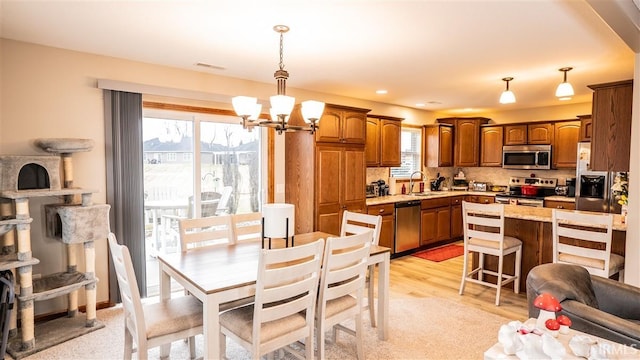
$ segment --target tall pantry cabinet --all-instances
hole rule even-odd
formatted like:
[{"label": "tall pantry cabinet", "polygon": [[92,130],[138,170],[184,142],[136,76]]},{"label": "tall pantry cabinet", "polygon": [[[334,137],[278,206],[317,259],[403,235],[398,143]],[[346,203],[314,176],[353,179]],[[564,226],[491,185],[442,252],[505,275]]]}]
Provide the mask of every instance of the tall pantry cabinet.
[{"label": "tall pantry cabinet", "polygon": [[[371,110],[344,106],[327,104],[319,125],[320,129],[313,136],[307,132],[285,132],[285,201],[295,205],[295,233],[302,233],[314,231],[321,231],[333,234],[339,234],[343,211],[366,212],[366,172],[365,141],[367,113]],[[289,123],[298,125],[302,121],[299,108],[295,108]]]}]

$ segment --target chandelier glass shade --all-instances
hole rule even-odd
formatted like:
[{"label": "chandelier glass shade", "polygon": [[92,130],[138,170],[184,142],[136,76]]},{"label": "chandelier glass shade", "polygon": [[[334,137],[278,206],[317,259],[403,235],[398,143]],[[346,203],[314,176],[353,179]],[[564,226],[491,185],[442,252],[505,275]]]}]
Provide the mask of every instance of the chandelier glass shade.
[{"label": "chandelier glass shade", "polygon": [[571,67],[565,67],[558,70],[564,72],[563,82],[559,84],[556,90],[555,96],[560,100],[564,101],[565,100],[570,100],[574,94],[574,90],[571,84],[567,80],[567,72],[573,69]]},{"label": "chandelier glass shade", "polygon": [[506,104],[515,103],[516,101],[515,95],[509,88],[509,82],[513,80],[513,77],[506,77],[502,79],[502,80],[506,82],[506,87],[505,91],[503,91],[500,97],[499,102],[502,104]]},{"label": "chandelier glass shade", "polygon": [[301,107],[301,112],[305,125],[292,125],[287,122],[295,105],[295,98],[286,95],[286,81],[288,77],[288,72],[284,70],[283,55],[283,34],[289,31],[289,27],[285,25],[277,25],[272,29],[280,34],[280,59],[279,68],[274,74],[277,84],[277,95],[271,96],[270,101],[271,108],[269,112],[272,120],[259,120],[260,114],[262,109],[262,105],[258,103],[257,98],[246,96],[237,96],[232,99],[232,104],[236,114],[242,118],[242,126],[250,131],[254,126],[268,127],[272,127],[280,134],[285,131],[309,131],[312,135],[318,127],[318,124],[324,110],[324,102],[310,100],[302,102]]}]

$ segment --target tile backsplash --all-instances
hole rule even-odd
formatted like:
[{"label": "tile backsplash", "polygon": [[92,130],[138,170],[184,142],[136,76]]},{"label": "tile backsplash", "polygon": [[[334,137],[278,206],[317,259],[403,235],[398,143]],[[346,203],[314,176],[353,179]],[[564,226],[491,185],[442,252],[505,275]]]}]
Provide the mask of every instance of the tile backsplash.
[{"label": "tile backsplash", "polygon": [[[509,178],[515,176],[523,177],[558,178],[558,185],[566,185],[566,178],[575,178],[576,174],[575,169],[545,170],[540,170],[536,171],[530,170],[521,170],[505,169],[498,167],[464,167],[460,168],[454,167],[446,167],[444,168],[424,168],[423,170],[428,180],[434,179],[438,173],[446,178],[445,184],[452,185],[452,180],[454,176],[461,169],[464,173],[467,181],[487,182],[493,185],[508,185]],[[386,167],[372,167],[367,169],[366,174],[367,184],[380,179],[384,180],[389,183],[390,168]],[[402,184],[398,182],[395,194],[399,194]]]}]

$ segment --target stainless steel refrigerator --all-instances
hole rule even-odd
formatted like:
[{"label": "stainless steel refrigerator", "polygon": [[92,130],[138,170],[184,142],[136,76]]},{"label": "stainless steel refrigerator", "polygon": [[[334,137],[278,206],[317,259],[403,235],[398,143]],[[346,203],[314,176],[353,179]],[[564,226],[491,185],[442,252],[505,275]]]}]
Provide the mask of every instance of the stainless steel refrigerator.
[{"label": "stainless steel refrigerator", "polygon": [[590,157],[591,147],[589,142],[578,142],[576,174],[576,209],[588,211],[617,213],[621,213],[621,207],[617,202],[611,188],[618,173],[614,172],[592,171],[590,167]]}]

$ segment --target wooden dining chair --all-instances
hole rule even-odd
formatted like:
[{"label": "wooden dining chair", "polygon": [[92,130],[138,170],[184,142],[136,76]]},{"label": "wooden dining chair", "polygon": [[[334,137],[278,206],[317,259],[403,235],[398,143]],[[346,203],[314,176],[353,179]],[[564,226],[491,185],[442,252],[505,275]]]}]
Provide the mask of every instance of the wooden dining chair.
[{"label": "wooden dining chair", "polygon": [[314,319],[324,241],[321,239],[310,244],[278,249],[261,249],[259,255],[255,300],[254,304],[223,312],[220,316],[221,334],[220,338],[221,358],[226,356],[226,336],[250,351],[253,359],[258,359],[263,355],[282,348],[299,356],[298,352],[288,346],[304,338],[306,359],[313,359]]},{"label": "wooden dining chair", "polygon": [[[348,211],[344,211],[341,227],[340,236],[344,236],[356,234],[373,230],[371,239],[372,245],[378,245],[382,226],[382,216],[378,215],[374,215],[352,212]],[[376,326],[374,298],[374,280],[375,264],[368,267],[367,285],[368,291],[367,302],[367,306],[370,316],[370,322],[372,327]]]},{"label": "wooden dining chair", "polygon": [[552,214],[553,228],[553,262],[573,264],[583,266],[591,274],[608,278],[618,273],[618,280],[623,283],[625,258],[619,255],[611,253],[612,241],[613,214],[588,214],[554,209]]},{"label": "wooden dining chair", "polygon": [[[504,285],[513,282],[515,293],[519,293],[519,287],[521,272],[522,250],[522,241],[514,237],[504,235],[504,204],[481,204],[462,201],[464,234],[464,255],[462,277],[459,294],[463,295],[466,282],[472,282],[491,287],[496,289],[496,298],[495,305],[499,306],[501,289]],[[515,267],[513,275],[504,274],[503,269],[504,257],[515,252]],[[490,255],[498,257],[498,266],[497,271],[489,270],[484,267],[484,255]],[[478,266],[468,271],[470,251],[478,253]],[[496,283],[484,280],[485,273],[497,277]]]},{"label": "wooden dining chair", "polygon": [[[370,228],[368,231],[353,235],[341,237],[330,237],[326,239],[316,318],[316,334],[319,360],[325,358],[324,344],[326,331],[331,330],[334,343],[337,337],[337,330],[341,330],[356,337],[357,359],[364,359],[362,314],[363,308],[362,304],[366,279],[367,261],[370,253],[371,237],[373,232]],[[351,319],[355,319],[355,329],[345,327],[342,323]]]},{"label": "wooden dining chair", "polygon": [[253,212],[251,213],[236,214],[232,215],[232,223],[234,242],[235,243],[250,241],[262,241],[262,212]]},{"label": "wooden dining chair", "polygon": [[[149,304],[141,302],[140,296],[129,251],[126,246],[118,244],[114,233],[109,233],[108,242],[114,266],[122,300],[124,315],[125,334],[124,345],[124,359],[131,359],[134,351],[138,353],[138,359],[148,359],[147,350],[151,348],[188,338],[191,344],[194,344],[194,336],[203,333],[202,303],[193,297],[187,296],[168,299],[157,303]],[[190,357],[195,359],[195,346],[190,345]],[[160,355],[166,357],[168,353]],[[136,349],[132,348],[135,343]]]},{"label": "wooden dining chair", "polygon": [[179,236],[182,252],[186,252],[192,249],[200,247],[227,245],[234,244],[234,240],[231,215],[222,215],[220,216],[213,216],[201,218],[187,219],[181,219],[179,222]]}]

